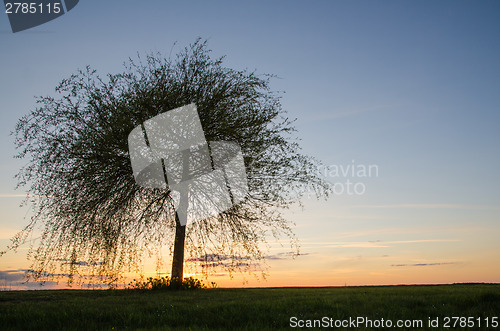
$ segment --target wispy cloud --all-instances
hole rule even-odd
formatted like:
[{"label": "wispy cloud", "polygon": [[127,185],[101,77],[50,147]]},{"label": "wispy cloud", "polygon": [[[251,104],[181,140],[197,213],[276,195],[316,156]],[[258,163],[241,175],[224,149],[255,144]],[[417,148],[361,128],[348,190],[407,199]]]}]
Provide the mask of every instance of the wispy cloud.
[{"label": "wispy cloud", "polygon": [[[239,256],[233,255],[229,256],[217,254],[205,254],[205,255],[198,257],[186,259],[187,262],[196,262],[213,263],[217,263],[219,264],[231,261],[232,262],[238,261],[251,260],[251,258],[247,256]],[[264,259],[271,260],[281,260],[288,259],[291,257],[302,255],[308,255],[311,253],[300,253],[298,254],[294,252],[283,252],[281,253],[264,256]]]},{"label": "wispy cloud", "polygon": [[394,245],[402,244],[425,243],[450,242],[458,242],[461,240],[455,239],[417,239],[415,240],[400,240],[392,241],[374,240],[368,241],[346,242],[308,242],[301,245],[302,248],[306,247],[311,248],[371,248],[384,248],[391,247]]},{"label": "wispy cloud", "polygon": [[251,258],[244,256],[237,256],[235,255],[229,256],[218,254],[206,254],[204,255],[199,257],[186,259],[187,262],[216,262],[234,260],[248,260]]},{"label": "wispy cloud", "polygon": [[0,194],[0,198],[19,198],[32,197],[36,197],[40,195],[26,194]]},{"label": "wispy cloud", "polygon": [[24,194],[0,194],[0,198],[12,198],[25,197],[28,195]]},{"label": "wispy cloud", "polygon": [[349,109],[334,111],[323,112],[323,113],[319,112],[317,115],[308,117],[303,121],[312,122],[330,120],[349,117],[354,116],[365,113],[384,110],[397,106],[396,105],[388,104],[386,105],[382,105],[362,108],[354,109]]},{"label": "wispy cloud", "polygon": [[294,252],[286,252],[284,253],[280,253],[272,255],[269,255],[265,256],[265,259],[272,260],[284,260],[292,258],[292,257],[309,255],[311,253],[298,253],[298,254]]},{"label": "wispy cloud", "polygon": [[75,266],[93,266],[102,265],[105,263],[103,262],[95,262],[77,261],[73,261],[66,259],[54,259],[54,261],[62,262],[62,264],[74,265]]},{"label": "wispy cloud", "polygon": [[104,280],[108,279],[114,275],[97,274],[93,274],[67,273],[55,273],[44,271],[39,272],[32,270],[26,270],[25,274],[28,276],[37,275],[35,276],[39,277],[44,280],[47,279],[51,279],[64,278],[75,277],[75,276],[82,279],[91,279]]},{"label": "wispy cloud", "polygon": [[450,209],[473,210],[500,210],[500,206],[488,205],[476,205],[454,204],[389,204],[387,205],[355,205],[351,207],[356,208],[362,208],[385,209]]},{"label": "wispy cloud", "polygon": [[461,264],[458,262],[437,262],[433,263],[422,263],[404,264],[392,264],[391,267],[422,267],[433,266],[450,265]]},{"label": "wispy cloud", "polygon": [[24,277],[27,270],[23,269],[18,269],[14,270],[0,270],[0,280],[2,280],[10,282],[15,282],[22,281]]},{"label": "wispy cloud", "polygon": [[457,242],[461,240],[455,239],[421,239],[419,240],[411,240],[391,241],[383,241],[379,240],[373,241],[368,241],[371,243],[375,243],[394,244],[400,244],[417,243],[436,242]]}]

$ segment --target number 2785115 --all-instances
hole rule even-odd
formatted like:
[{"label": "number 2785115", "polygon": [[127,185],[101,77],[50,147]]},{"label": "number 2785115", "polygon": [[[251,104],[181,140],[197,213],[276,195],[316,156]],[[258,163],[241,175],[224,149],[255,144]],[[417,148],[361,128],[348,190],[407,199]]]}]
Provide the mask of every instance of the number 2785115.
[{"label": "number 2785115", "polygon": [[24,2],[5,2],[6,14],[44,14],[42,13],[50,14],[59,14],[62,10],[61,5],[62,4],[58,2],[54,3],[41,4]]}]

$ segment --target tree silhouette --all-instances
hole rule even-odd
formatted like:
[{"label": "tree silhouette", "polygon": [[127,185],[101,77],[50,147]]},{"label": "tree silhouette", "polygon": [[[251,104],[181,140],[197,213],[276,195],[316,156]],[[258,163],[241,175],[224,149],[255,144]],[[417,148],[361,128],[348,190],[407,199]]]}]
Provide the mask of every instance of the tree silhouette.
[{"label": "tree silhouette", "polygon": [[[14,134],[19,157],[28,161],[17,175],[19,187],[24,187],[28,195],[26,202],[33,207],[34,213],[28,226],[13,238],[12,248],[18,247],[39,224],[43,229],[39,243],[31,249],[32,277],[38,280],[54,274],[55,270],[74,276],[79,274],[79,266],[86,266],[90,274],[112,281],[125,270],[138,270],[144,256],[158,254],[163,245],[173,246],[172,278],[182,279],[185,246],[189,251],[192,260],[203,261],[203,266],[220,266],[232,271],[248,268],[251,261],[260,261],[264,256],[260,243],[271,233],[276,236],[287,236],[293,245],[295,240],[290,223],[281,216],[282,209],[299,200],[304,193],[313,190],[319,196],[328,194],[329,185],[315,174],[317,161],[300,153],[300,148],[293,136],[294,127],[281,106],[279,95],[270,89],[270,75],[258,75],[254,72],[230,69],[223,65],[224,57],[212,59],[206,41],[198,40],[175,55],[167,58],[154,54],[126,62],[124,73],[108,74],[104,79],[89,67],[63,80],[56,88],[57,97],[38,97],[39,106],[18,121]],[[145,188],[136,184],[132,171],[127,138],[132,129],[155,115],[195,102],[207,141],[229,141],[239,143],[244,160],[249,192],[244,200],[216,216],[184,226],[180,224],[174,208],[172,191],[168,189]]]}]

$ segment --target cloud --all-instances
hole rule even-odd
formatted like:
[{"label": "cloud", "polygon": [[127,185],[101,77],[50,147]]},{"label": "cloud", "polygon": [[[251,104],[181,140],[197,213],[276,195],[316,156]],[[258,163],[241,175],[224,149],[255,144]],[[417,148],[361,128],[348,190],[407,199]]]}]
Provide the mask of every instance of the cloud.
[{"label": "cloud", "polygon": [[73,265],[78,266],[93,266],[102,265],[105,263],[103,262],[95,262],[77,261],[71,261],[67,259],[61,259],[57,258],[59,259],[53,259],[55,260],[53,261],[64,262],[63,264]]},{"label": "cloud", "polygon": [[206,254],[200,257],[186,259],[186,261],[191,262],[218,262],[232,260],[230,261],[239,260],[248,260],[251,258],[244,256],[236,256],[234,255],[230,256],[215,254]]},{"label": "cloud", "polygon": [[206,268],[207,267],[246,267],[252,265],[256,265],[255,263],[237,262],[219,262],[221,261],[217,262],[203,263],[199,266]]},{"label": "cloud", "polygon": [[25,194],[0,194],[0,198],[12,198],[27,197],[27,195]]},{"label": "cloud", "polygon": [[484,205],[476,205],[454,204],[390,204],[388,205],[363,205],[351,206],[354,208],[363,208],[386,209],[449,209],[472,210],[500,210],[500,206]]},{"label": "cloud", "polygon": [[0,290],[28,290],[39,289],[43,287],[48,288],[54,287],[59,284],[55,281],[33,282],[28,282],[25,276],[30,270],[26,269],[17,269],[13,270],[0,270]]},{"label": "cloud", "polygon": [[330,120],[349,117],[358,115],[364,113],[383,110],[389,109],[395,107],[395,105],[388,104],[386,105],[374,106],[365,108],[345,110],[341,111],[333,112],[332,111],[320,113],[314,116],[310,116],[304,121],[312,122]]},{"label": "cloud", "polygon": [[0,280],[5,281],[11,282],[15,282],[22,281],[24,278],[27,270],[23,269],[19,269],[15,270],[0,270]]},{"label": "cloud", "polygon": [[27,194],[0,194],[0,198],[18,198],[35,197],[45,197],[41,195]]},{"label": "cloud", "polygon": [[301,245],[301,247],[314,248],[378,248],[386,248],[394,246],[392,245],[403,244],[421,243],[442,242],[458,242],[461,240],[455,239],[420,239],[416,240],[410,240],[390,241],[374,240],[368,241],[346,242],[308,242]]},{"label": "cloud", "polygon": [[[254,261],[251,257],[247,256],[228,255],[214,254],[207,254],[197,257],[186,259],[186,262],[202,262],[198,265],[204,268],[214,268],[218,267],[229,268],[234,268],[243,267],[246,269],[255,267],[257,271],[260,265],[260,261]],[[291,253],[283,253],[274,255],[264,256],[263,259],[284,259],[284,256]],[[302,255],[307,255],[305,254],[299,254]]]},{"label": "cloud", "polygon": [[405,264],[392,264],[391,267],[422,267],[431,266],[450,265],[459,264],[459,262],[438,262],[434,263],[423,263]]},{"label": "cloud", "polygon": [[40,282],[25,282],[9,283],[2,286],[0,284],[0,290],[35,290],[56,289],[60,289],[61,287],[59,283],[55,281],[46,281],[42,283]]},{"label": "cloud", "polygon": [[239,256],[233,255],[229,256],[217,254],[206,254],[199,257],[186,259],[187,262],[204,262],[199,265],[202,267],[244,267],[256,264],[255,263],[241,262],[242,261],[250,260],[250,257],[244,256]]},{"label": "cloud", "polygon": [[[233,267],[248,266],[253,264],[257,265],[259,263],[240,262],[251,260],[251,258],[247,256],[239,256],[233,255],[229,256],[216,254],[206,254],[200,257],[186,259],[187,262],[204,262],[199,266],[206,267],[214,267],[218,266]],[[283,260],[288,259],[291,257],[302,255],[308,255],[311,253],[301,253],[297,254],[293,252],[286,252],[270,255],[265,256],[264,259],[269,260]]]},{"label": "cloud", "polygon": [[67,278],[71,277],[91,279],[100,280],[98,279],[104,280],[108,279],[114,276],[110,275],[94,274],[65,273],[53,273],[45,271],[38,272],[33,270],[28,269],[28,270],[25,271],[28,276],[35,275],[41,279]]},{"label": "cloud", "polygon": [[462,240],[454,239],[421,239],[419,240],[412,240],[392,241],[383,241],[379,240],[373,241],[368,241],[371,243],[375,243],[394,244],[398,244],[417,243],[436,242],[457,242]]},{"label": "cloud", "polygon": [[[105,275],[77,274],[41,272],[38,276],[41,277],[35,281],[29,277],[34,275],[36,271],[29,269],[13,269],[9,270],[0,270],[0,291],[5,290],[22,290],[45,289],[57,289],[69,286],[66,282],[70,277],[76,277],[82,279],[86,279],[87,283],[76,283],[74,284],[81,287],[104,288],[109,287],[109,276]],[[124,287],[125,284],[113,284],[113,286]]]},{"label": "cloud", "polygon": [[286,252],[284,253],[280,253],[272,255],[265,256],[265,259],[270,260],[282,260],[289,259],[290,257],[303,256],[311,254],[309,253],[298,253],[298,254],[294,252]]}]

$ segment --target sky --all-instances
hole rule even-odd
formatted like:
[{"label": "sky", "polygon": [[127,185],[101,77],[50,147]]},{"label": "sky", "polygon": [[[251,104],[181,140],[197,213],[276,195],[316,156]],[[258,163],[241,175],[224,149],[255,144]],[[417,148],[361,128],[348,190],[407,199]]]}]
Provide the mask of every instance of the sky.
[{"label": "sky", "polygon": [[[304,153],[322,161],[321,175],[334,184],[335,192],[326,200],[304,197],[302,205],[285,211],[284,215],[295,224],[294,231],[300,241],[300,255],[291,259],[288,247],[271,242],[266,280],[250,275],[219,275],[213,278],[221,287],[254,286],[323,286],[500,282],[500,108],[500,3],[496,1],[253,1],[249,2],[217,1],[110,0],[103,2],[82,0],[74,9],[53,21],[25,31],[12,33],[6,13],[0,12],[0,251],[9,244],[9,238],[28,223],[29,208],[19,206],[25,191],[16,189],[15,175],[23,164],[22,160],[12,158],[16,153],[11,132],[19,118],[35,108],[35,96],[53,95],[57,82],[89,64],[101,74],[121,72],[123,62],[139,53],[160,52],[167,56],[200,38],[207,39],[214,56],[226,55],[226,66],[277,75],[270,86],[275,90],[284,91],[282,105],[295,123]],[[21,284],[22,272],[30,266],[26,259],[29,244],[0,258],[0,288],[18,289],[35,288],[36,284]],[[145,270],[154,274],[153,267]]]}]

